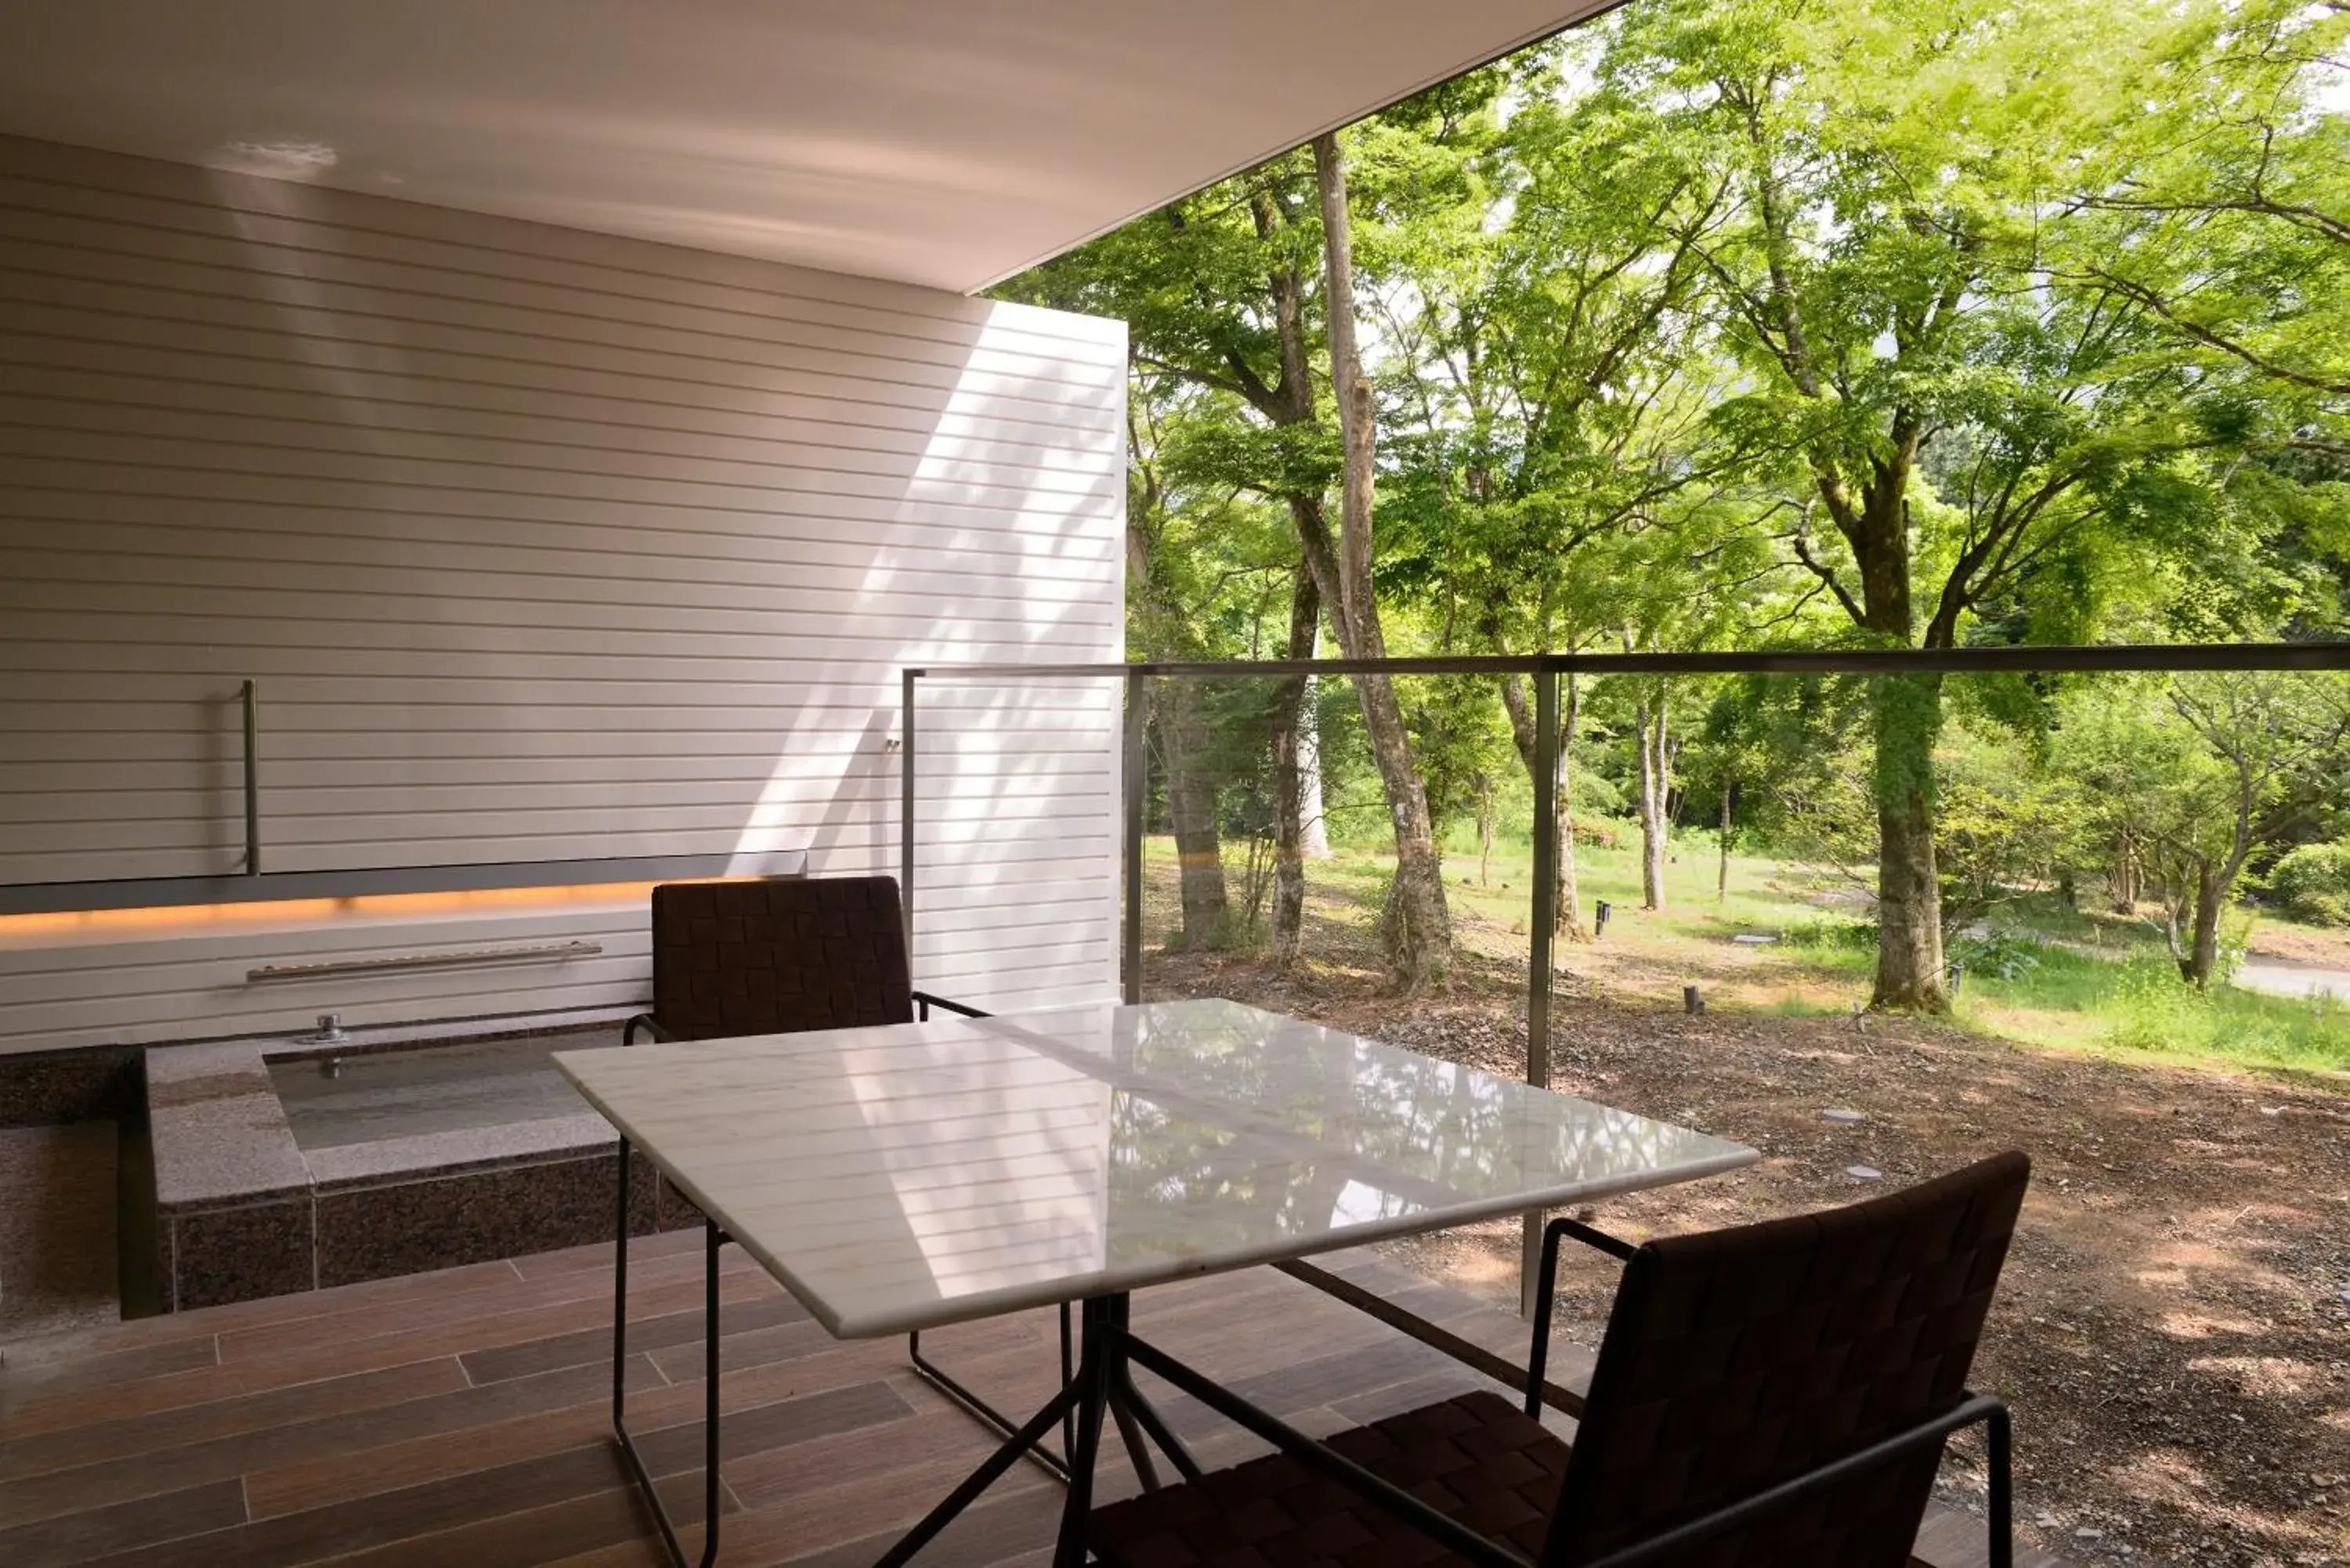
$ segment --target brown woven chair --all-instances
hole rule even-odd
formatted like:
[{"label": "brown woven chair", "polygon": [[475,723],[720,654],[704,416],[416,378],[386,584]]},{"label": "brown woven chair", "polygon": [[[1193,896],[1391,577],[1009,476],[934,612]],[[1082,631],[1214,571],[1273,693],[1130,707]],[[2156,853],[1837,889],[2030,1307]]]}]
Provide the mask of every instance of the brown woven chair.
[{"label": "brown woven chair", "polygon": [[654,1007],[629,1022],[624,1038],[631,1044],[639,1029],[657,1040],[693,1040],[914,1022],[934,1005],[975,1017],[978,1011],[911,990],[899,888],[893,877],[880,876],[663,884],[651,890]]},{"label": "brown woven chair", "polygon": [[1991,1437],[1991,1563],[2012,1562],[2007,1411],[1963,1386],[2026,1188],[2029,1161],[2012,1153],[1845,1209],[1629,1246],[1568,1220],[1547,1231],[1528,1388],[1540,1389],[1557,1242],[1571,1235],[1627,1261],[1572,1448],[1501,1397],[1480,1391],[1353,1429],[1318,1445],[1234,1405],[1225,1411],[1282,1444],[1284,1452],[1095,1511],[1091,1546],[1109,1568],[1444,1568],[1530,1563],[1559,1568],[1905,1568],[1950,1431],[1983,1421]]},{"label": "brown woven chair", "polygon": [[[985,1017],[980,1010],[911,988],[900,896],[893,877],[870,877],[662,884],[652,891],[653,1010],[628,1021],[623,1044],[634,1044],[639,1031],[659,1043],[910,1023],[928,1019],[933,1007],[968,1017]],[[1009,1419],[922,1355],[919,1334],[908,1336],[913,1369],[984,1422],[1007,1435],[1016,1428]],[[1072,1360],[1069,1313],[1063,1307],[1062,1334],[1065,1379]],[[1067,1473],[1063,1457],[1038,1449],[1037,1461],[1059,1476]]]}]

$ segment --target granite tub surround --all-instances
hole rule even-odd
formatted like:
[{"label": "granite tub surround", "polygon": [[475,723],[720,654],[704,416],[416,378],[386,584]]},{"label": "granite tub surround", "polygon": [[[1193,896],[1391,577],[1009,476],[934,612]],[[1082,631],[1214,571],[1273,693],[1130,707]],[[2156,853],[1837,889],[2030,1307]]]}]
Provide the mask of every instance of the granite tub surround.
[{"label": "granite tub surround", "polygon": [[139,1050],[125,1046],[96,1046],[0,1054],[0,1128],[54,1126],[104,1119],[120,1119],[135,1108],[139,1093]]},{"label": "granite tub surround", "polygon": [[555,1062],[600,1111],[838,1336],[861,1337],[922,1328],[1694,1179],[1752,1163],[1755,1152],[1719,1138],[1231,1002],[1212,1000],[1066,1011],[614,1050],[558,1052]]},{"label": "granite tub surround", "polygon": [[110,1118],[57,1126],[0,1127],[0,1347],[26,1337],[111,1324],[120,1317],[118,1237],[119,1129]]},{"label": "granite tub surround", "polygon": [[[147,1054],[147,1097],[155,1165],[158,1263],[166,1309],[182,1310],[546,1251],[610,1237],[618,1158],[611,1127],[591,1111],[304,1149],[278,1094],[271,1063],[449,1044],[453,1032],[444,1025],[357,1033],[331,1044],[296,1037],[151,1048]],[[632,1181],[632,1231],[700,1221],[681,1197],[664,1203],[656,1172],[639,1166]],[[563,1033],[597,1039],[608,1018],[567,1022]],[[534,1028],[501,1032],[495,1039],[549,1032]],[[458,1040],[484,1039],[479,1023]]]},{"label": "granite tub surround", "polygon": [[317,1284],[314,1253],[314,1210],[308,1195],[255,1204],[196,1210],[161,1219],[158,1237],[165,1251],[163,1279],[165,1309],[176,1312],[312,1290]]},{"label": "granite tub surround", "polygon": [[[613,1235],[618,1158],[608,1129],[603,1129],[596,1152],[581,1158],[531,1158],[389,1184],[356,1184],[319,1190],[315,1199],[317,1283],[323,1288],[607,1241]],[[639,1164],[631,1171],[631,1233],[647,1235],[657,1228],[656,1175]]]},{"label": "granite tub surround", "polygon": [[148,1052],[147,1093],[159,1210],[166,1215],[213,1207],[252,1204],[260,1199],[307,1194],[311,1177],[269,1075],[265,1042],[240,1041],[152,1049]]}]

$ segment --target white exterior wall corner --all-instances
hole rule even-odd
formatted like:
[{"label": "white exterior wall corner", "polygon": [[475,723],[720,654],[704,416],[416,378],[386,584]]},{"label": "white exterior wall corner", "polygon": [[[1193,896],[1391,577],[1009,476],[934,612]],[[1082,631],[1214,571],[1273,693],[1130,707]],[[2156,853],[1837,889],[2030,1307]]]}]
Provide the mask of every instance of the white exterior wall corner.
[{"label": "white exterior wall corner", "polygon": [[[341,192],[0,137],[0,883],[232,873],[243,868],[239,683],[259,681],[266,865],[284,871],[663,854],[805,851],[814,875],[899,869],[900,668],[975,660],[1115,659],[1122,656],[1125,344],[1122,323]],[[358,1022],[623,1002],[647,991],[641,912],[577,905],[418,923],[327,917],[112,943],[99,931],[0,934],[0,1051],[281,1029],[338,1003]],[[1118,705],[1113,690],[951,690],[926,687],[920,722],[917,983],[991,1006],[1099,998],[1116,987]],[[244,983],[249,966],[439,946],[459,929],[471,945],[588,935],[607,948],[590,962],[271,990]]]}]

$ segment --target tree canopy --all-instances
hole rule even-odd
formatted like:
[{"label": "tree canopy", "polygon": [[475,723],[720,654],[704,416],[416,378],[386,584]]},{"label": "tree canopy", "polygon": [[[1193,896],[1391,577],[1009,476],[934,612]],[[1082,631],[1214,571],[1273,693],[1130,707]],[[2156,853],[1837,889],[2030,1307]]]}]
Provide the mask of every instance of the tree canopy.
[{"label": "tree canopy", "polygon": [[[1134,647],[1139,655],[1270,656],[1312,649],[1317,620],[1347,652],[1994,644],[2340,636],[2350,505],[2350,8],[2338,0],[1642,0],[1177,202],[1003,286],[1007,296],[1126,318],[1132,340]],[[1900,677],[1825,690],[1804,722],[1860,757],[1859,826],[1875,865],[1879,1005],[1936,1008],[1944,1000],[1942,929],[1954,908],[1981,904],[1995,810],[2000,756],[2046,765],[2110,752],[2116,718],[2068,709],[2054,683],[1952,710],[1933,678]],[[1738,713],[1738,691],[1629,691],[1571,702],[1562,736],[1572,767],[1586,729],[1638,743],[1644,832],[1669,833],[1685,732],[1719,795],[1761,824],[1816,767],[1784,743],[1786,714]],[[1534,750],[1525,691],[1508,686],[1485,715],[1364,686],[1360,713],[1398,836],[1398,919],[1442,933],[1399,906],[1416,843]],[[2226,758],[2179,689],[2147,700],[2134,754],[2178,758],[2176,810]],[[1290,693],[1282,745],[1312,725]]]}]

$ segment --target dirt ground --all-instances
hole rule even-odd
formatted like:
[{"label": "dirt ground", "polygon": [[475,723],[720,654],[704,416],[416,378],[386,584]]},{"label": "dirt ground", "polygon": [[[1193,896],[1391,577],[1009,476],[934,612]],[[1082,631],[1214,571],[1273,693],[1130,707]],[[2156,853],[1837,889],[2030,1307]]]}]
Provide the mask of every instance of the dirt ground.
[{"label": "dirt ground", "polygon": [[[1929,1023],[1722,1012],[1694,1018],[1608,985],[1604,1000],[1564,977],[1552,1034],[1555,1087],[1743,1141],[1763,1152],[1762,1164],[1728,1177],[1601,1204],[1596,1221],[1629,1240],[1826,1206],[1919,1179],[2008,1147],[2031,1153],[2034,1182],[1973,1381],[2016,1408],[2018,1537],[2075,1563],[2350,1567],[2350,1083],[2130,1064],[2009,1046]],[[1471,952],[1449,995],[1408,1002],[1386,993],[1367,963],[1317,961],[1291,981],[1273,980],[1255,961],[1214,954],[1152,955],[1150,994],[1231,996],[1513,1077],[1523,1075],[1523,1004],[1515,976]],[[1402,1262],[1499,1300],[1515,1302],[1520,1231],[1513,1220],[1399,1244]],[[1596,1345],[1613,1286],[1612,1268],[1577,1259],[1562,1271],[1561,1310],[1577,1340]],[[1980,1450],[1955,1449],[1944,1471],[1950,1501],[1980,1509]],[[1310,950],[1326,956],[1340,934],[1323,930]],[[1860,1112],[1849,1126],[1823,1118],[1828,1109]]]}]

